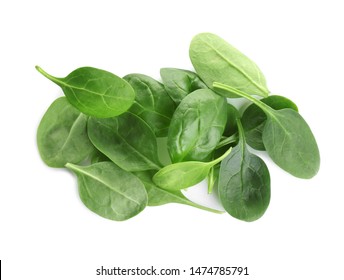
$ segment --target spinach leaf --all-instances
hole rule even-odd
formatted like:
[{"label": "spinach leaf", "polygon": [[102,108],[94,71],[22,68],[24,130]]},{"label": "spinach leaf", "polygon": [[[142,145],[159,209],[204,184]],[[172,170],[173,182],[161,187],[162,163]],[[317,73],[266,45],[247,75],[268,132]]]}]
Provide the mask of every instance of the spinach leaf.
[{"label": "spinach leaf", "polygon": [[152,179],[154,172],[150,171],[143,171],[141,172],[136,172],[135,175],[142,181],[145,186],[148,196],[148,206],[158,206],[170,203],[177,203],[191,206],[200,209],[215,213],[221,213],[223,212],[214,209],[203,206],[191,201],[186,197],[184,195],[180,190],[168,190],[160,188],[154,183]]},{"label": "spinach leaf", "polygon": [[99,151],[95,149],[95,150],[90,156],[90,160],[91,164],[107,161],[112,161],[109,158]]},{"label": "spinach leaf", "polygon": [[196,184],[200,182],[206,178],[211,168],[225,158],[231,151],[231,148],[227,152],[220,157],[210,162],[205,162],[189,161],[176,163],[166,166],[158,171],[153,177],[153,182],[158,186],[164,189],[173,190],[179,190],[187,188]]},{"label": "spinach leaf", "polygon": [[36,65],[36,69],[47,78],[61,87],[69,102],[80,111],[87,115],[102,118],[106,118],[119,115],[127,111],[133,103],[135,98],[135,93],[131,86],[126,81],[111,73],[100,69],[89,67],[85,67],[79,68],[70,73],[66,78],[58,78],[52,76]]},{"label": "spinach leaf", "polygon": [[123,78],[132,86],[136,93],[135,102],[129,110],[144,120],[153,130],[157,137],[163,137],[167,136],[169,125],[175,109],[175,104],[166,91],[163,84],[162,84],[150,77],[142,74],[129,74]]},{"label": "spinach leaf", "polygon": [[168,136],[168,147],[172,162],[191,161],[204,161],[208,160],[209,156],[213,151],[220,140],[226,124],[226,99],[217,95],[209,89],[200,89],[191,93],[185,97],[177,108],[172,118]]},{"label": "spinach leaf", "polygon": [[78,163],[85,159],[94,149],[94,148],[88,137],[86,127],[88,117],[81,113],[70,104],[65,97],[60,97],[53,102],[44,115],[37,129],[37,144],[40,155],[43,161],[50,167],[63,167],[67,162]]},{"label": "spinach leaf", "polygon": [[87,166],[78,166],[70,163],[66,164],[66,167],[75,173],[78,178],[79,194],[82,201],[88,209],[105,218],[118,221],[126,220],[140,213],[147,206],[147,194],[143,183],[134,175],[121,169],[112,162],[102,162]]},{"label": "spinach leaf", "polygon": [[223,136],[229,137],[230,136],[234,135],[238,130],[236,119],[239,117],[239,113],[237,109],[232,105],[228,103],[227,104],[227,120],[224,132],[223,131]]},{"label": "spinach leaf", "polygon": [[263,160],[257,156],[249,152],[245,141],[244,132],[239,119],[238,118],[239,138],[239,144],[233,148],[232,151],[221,163],[218,186],[219,197],[223,207],[230,215],[238,219],[246,221],[253,221],[258,219],[265,213],[270,201],[270,177],[268,169]]},{"label": "spinach leaf", "polygon": [[219,83],[214,83],[214,86],[246,98],[251,101],[262,109],[266,115],[267,119],[262,134],[263,142],[267,152],[273,161],[284,170],[297,177],[307,179],[311,178],[317,174],[320,166],[320,156],[318,147],[312,131],[306,122],[299,113],[292,109],[288,108],[287,109],[275,110],[259,100],[245,93],[223,84]]},{"label": "spinach leaf", "polygon": [[[267,88],[265,79],[262,73],[256,64],[247,57],[221,38],[214,34],[208,33],[201,33],[194,37],[190,45],[189,55],[192,63],[197,73],[210,89],[214,89],[213,84],[214,82],[218,82],[230,85],[232,87],[246,92],[253,95],[259,95],[264,97],[268,96],[269,92]],[[238,96],[230,94],[231,98]]]},{"label": "spinach leaf", "polygon": [[186,95],[198,89],[208,89],[207,85],[201,80],[197,74],[191,71],[187,70],[172,68],[162,68],[160,71],[160,75],[164,84],[166,90],[175,103],[178,105]]},{"label": "spinach leaf", "polygon": [[154,169],[155,170],[160,169],[161,165],[158,158],[157,149],[157,142],[154,134],[150,127],[141,119],[135,115],[129,112],[127,112],[117,117],[102,119],[91,117],[88,122],[88,134],[91,141],[96,148],[120,167],[127,171],[141,171]]},{"label": "spinach leaf", "polygon": [[[245,133],[246,142],[253,148],[257,150],[265,150],[265,148],[262,139],[262,132],[264,128],[265,122],[267,118],[263,110],[256,105],[252,103],[244,112],[241,120]],[[282,96],[273,95],[266,98],[261,99],[261,101],[276,110],[287,108],[294,109],[292,110],[298,111],[297,106],[290,100]]]}]

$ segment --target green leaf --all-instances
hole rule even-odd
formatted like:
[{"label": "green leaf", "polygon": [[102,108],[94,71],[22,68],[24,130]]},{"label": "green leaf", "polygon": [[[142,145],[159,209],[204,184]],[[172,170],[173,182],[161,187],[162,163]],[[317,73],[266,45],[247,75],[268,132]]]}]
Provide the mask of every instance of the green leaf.
[{"label": "green leaf", "polygon": [[239,113],[237,109],[232,105],[228,103],[227,104],[227,120],[224,132],[223,131],[223,136],[229,137],[233,135],[238,132],[238,129],[236,120],[239,116]]},{"label": "green leaf", "polygon": [[284,170],[296,177],[307,179],[311,178],[317,174],[320,166],[320,153],[314,136],[309,126],[299,113],[292,109],[275,110],[257,99],[245,93],[230,87],[230,86],[218,83],[214,83],[214,86],[234,93],[251,101],[262,109],[266,115],[267,119],[262,134],[263,142],[267,152],[273,161]]},{"label": "green leaf", "polygon": [[[267,118],[263,110],[254,103],[247,107],[243,114],[241,121],[245,132],[246,143],[256,150],[265,150],[262,138],[262,132],[264,128],[265,124]],[[278,110],[288,108],[298,111],[297,106],[290,100],[282,96],[273,95],[266,98],[261,99],[260,101],[266,104],[272,108]]]},{"label": "green leaf", "polygon": [[[209,33],[201,33],[194,37],[191,43],[189,53],[191,61],[197,73],[210,89],[214,89],[213,84],[214,82],[218,82],[226,84],[236,89],[241,90],[250,94],[266,97],[269,93],[264,76],[256,64],[243,54],[217,35]],[[232,94],[230,97],[238,97]]]},{"label": "green leaf", "polygon": [[231,153],[221,162],[218,185],[219,197],[223,207],[231,216],[244,221],[253,221],[258,219],[265,213],[270,201],[270,177],[268,169],[263,160],[257,156],[249,152],[245,141],[243,129],[238,118],[239,136],[239,140],[238,145],[233,148]]},{"label": "green leaf", "polygon": [[190,93],[198,89],[208,89],[207,85],[201,80],[197,74],[191,71],[187,70],[172,68],[162,68],[160,71],[160,75],[164,84],[166,90],[170,96],[177,105]]},{"label": "green leaf", "polygon": [[128,111],[120,116],[112,118],[103,119],[99,119],[91,117],[88,122],[88,134],[91,141],[96,148],[120,167],[127,171],[132,171],[157,170],[161,168],[161,163],[159,162],[157,148],[157,142],[154,134],[150,127],[141,119]]},{"label": "green leaf", "polygon": [[167,136],[169,125],[176,106],[173,101],[167,93],[163,85],[149,76],[138,74],[129,74],[123,78],[132,86],[136,93],[135,101],[133,105],[130,109],[130,111],[144,120],[153,130],[157,137],[163,137]]},{"label": "green leaf", "polygon": [[70,104],[65,97],[60,97],[53,102],[44,115],[37,129],[37,144],[40,155],[43,161],[50,167],[63,167],[67,162],[78,163],[85,159],[94,149],[94,148],[88,137],[86,127],[88,117],[81,113]]},{"label": "green leaf", "polygon": [[85,67],[79,68],[70,73],[66,78],[58,78],[52,76],[36,65],[36,69],[47,78],[61,87],[65,95],[70,103],[81,112],[87,115],[102,118],[114,117],[127,111],[133,103],[135,98],[135,93],[131,86],[126,81],[111,73],[100,69],[89,67]]},{"label": "green leaf", "polygon": [[203,162],[191,161],[175,163],[170,165],[166,166],[158,171],[153,178],[153,182],[158,186],[164,189],[173,190],[179,190],[187,188],[196,184],[200,182],[206,178],[211,168],[218,163],[228,155],[231,151],[230,148],[227,152],[220,157],[210,162]]},{"label": "green leaf", "polygon": [[147,194],[143,183],[134,175],[121,169],[112,162],[103,162],[84,167],[68,163],[66,167],[75,173],[78,178],[79,194],[82,201],[88,209],[105,218],[118,221],[126,220],[140,213],[147,206]]},{"label": "green leaf", "polygon": [[168,137],[168,147],[172,162],[191,161],[204,161],[208,160],[209,156],[213,151],[220,140],[226,124],[226,102],[225,98],[219,96],[208,89],[201,89],[193,92],[186,96],[177,108],[173,116],[169,130]]},{"label": "green leaf", "polygon": [[215,213],[222,213],[222,211],[215,210],[198,204],[191,201],[186,197],[183,194],[180,190],[168,190],[160,188],[154,183],[152,179],[154,172],[150,171],[145,171],[141,172],[136,172],[135,175],[142,181],[145,186],[148,196],[148,206],[158,206],[170,203],[177,203],[191,206],[199,209],[204,210]]}]

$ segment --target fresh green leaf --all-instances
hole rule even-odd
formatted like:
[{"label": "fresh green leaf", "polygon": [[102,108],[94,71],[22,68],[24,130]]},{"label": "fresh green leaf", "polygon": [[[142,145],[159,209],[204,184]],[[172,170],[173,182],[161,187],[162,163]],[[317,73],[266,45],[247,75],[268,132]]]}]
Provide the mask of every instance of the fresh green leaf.
[{"label": "fresh green leaf", "polygon": [[161,164],[158,158],[156,137],[150,127],[141,119],[128,111],[120,116],[112,118],[100,119],[91,117],[88,122],[88,134],[91,141],[96,148],[120,167],[127,171],[132,171],[157,170],[161,168]]},{"label": "fresh green leaf", "polygon": [[245,141],[244,132],[239,119],[238,118],[239,136],[239,143],[232,151],[221,163],[218,186],[219,197],[223,207],[231,216],[244,221],[253,221],[258,219],[265,213],[270,201],[270,177],[268,169],[263,160],[257,156],[249,152]]},{"label": "fresh green leaf", "polygon": [[154,172],[150,171],[144,171],[142,172],[136,172],[135,175],[142,181],[145,186],[148,196],[148,206],[158,206],[170,203],[177,203],[187,205],[204,210],[215,213],[222,213],[222,211],[215,210],[198,204],[191,201],[186,197],[184,195],[180,190],[168,190],[160,188],[154,183],[152,179]]},{"label": "fresh green leaf", "polygon": [[[251,104],[244,112],[241,120],[245,133],[246,143],[256,150],[265,150],[262,138],[262,132],[264,128],[265,122],[267,118],[263,110],[255,104]],[[288,108],[298,111],[297,106],[290,100],[282,96],[273,95],[266,98],[261,99],[261,101],[269,106],[274,109],[277,110]]]},{"label": "fresh green leaf", "polygon": [[102,118],[114,117],[127,111],[133,103],[135,98],[135,93],[131,86],[126,81],[115,75],[109,72],[95,68],[89,67],[85,67],[79,68],[70,73],[66,78],[58,78],[52,76],[36,65],[36,69],[47,78],[61,87],[69,102],[80,111],[87,115]]},{"label": "fresh green leaf", "polygon": [[177,108],[173,116],[169,130],[168,137],[168,147],[172,162],[191,161],[204,161],[208,160],[209,156],[213,151],[220,140],[226,124],[226,99],[219,96],[208,89],[201,89],[193,92],[186,96]]},{"label": "fresh green leaf", "polygon": [[267,152],[273,161],[284,170],[297,177],[307,179],[311,178],[317,174],[320,166],[320,153],[314,136],[309,126],[299,113],[292,109],[286,108],[288,109],[275,110],[259,100],[245,93],[230,87],[230,86],[218,83],[214,83],[214,87],[220,88],[224,90],[227,90],[251,101],[262,109],[266,115],[267,118],[262,135],[263,142]]},{"label": "fresh green leaf", "polygon": [[172,68],[162,68],[160,71],[160,75],[164,84],[166,90],[170,96],[174,101],[177,105],[190,93],[198,89],[208,89],[207,85],[201,80],[197,74],[191,71],[187,70]]},{"label": "fresh green leaf", "polygon": [[175,109],[175,104],[166,91],[163,84],[162,84],[148,76],[140,74],[129,74],[123,78],[132,86],[136,93],[135,101],[133,105],[130,109],[130,111],[144,120],[153,130],[157,137],[163,137],[167,136],[169,125]]},{"label": "fresh green leaf", "polygon": [[[256,64],[243,54],[217,35],[209,33],[201,33],[194,37],[191,43],[189,53],[191,61],[197,73],[210,89],[214,89],[213,84],[215,82],[220,82],[253,95],[257,95],[267,97],[269,93],[264,76]],[[230,97],[238,97],[232,94]]]},{"label": "fresh green leaf", "polygon": [[37,134],[37,144],[40,155],[43,161],[50,167],[63,167],[67,162],[78,163],[85,159],[94,149],[94,148],[88,137],[86,127],[88,117],[81,113],[70,104],[65,97],[60,97],[53,102],[44,115],[38,127]]},{"label": "fresh green leaf", "polygon": [[134,175],[121,169],[112,162],[102,162],[87,166],[78,166],[70,163],[66,164],[66,167],[75,173],[78,178],[79,194],[82,201],[88,209],[105,218],[118,221],[126,220],[140,213],[147,206],[147,194],[143,183]]},{"label": "fresh green leaf", "polygon": [[158,186],[164,189],[173,190],[179,190],[187,188],[196,184],[200,182],[206,178],[211,168],[218,163],[228,155],[231,151],[230,148],[227,152],[220,157],[210,162],[203,162],[191,161],[175,163],[170,165],[166,166],[158,171],[153,178],[153,182]]}]

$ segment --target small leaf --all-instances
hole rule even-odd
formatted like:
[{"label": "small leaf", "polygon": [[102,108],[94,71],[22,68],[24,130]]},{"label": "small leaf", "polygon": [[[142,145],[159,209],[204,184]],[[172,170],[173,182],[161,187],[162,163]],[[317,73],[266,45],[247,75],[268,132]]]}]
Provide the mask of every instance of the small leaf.
[{"label": "small leaf", "polygon": [[67,162],[78,163],[85,159],[95,149],[88,137],[86,128],[88,117],[80,112],[71,105],[69,103],[65,97],[60,97],[53,102],[44,115],[37,129],[37,144],[40,155],[43,161],[50,167],[64,167]]},{"label": "small leaf", "polygon": [[147,194],[144,186],[138,178],[132,174],[121,169],[112,162],[103,162],[84,167],[68,163],[66,167],[75,173],[78,178],[79,194],[82,201],[88,209],[105,218],[118,221],[126,220],[140,213],[147,206]]},{"label": "small leaf", "polygon": [[192,186],[200,182],[206,178],[211,168],[218,163],[228,155],[231,151],[230,148],[227,152],[220,157],[210,162],[203,162],[191,161],[175,163],[167,166],[161,169],[155,174],[153,178],[153,182],[158,186],[164,189],[173,190],[179,190],[187,188]]},{"label": "small leaf", "polygon": [[81,112],[87,115],[102,118],[114,117],[127,111],[133,103],[135,98],[135,93],[131,86],[126,81],[111,73],[100,69],[89,67],[85,67],[79,68],[70,73],[66,78],[59,78],[51,76],[38,66],[35,67],[41,74],[61,87],[65,95],[70,103]]}]

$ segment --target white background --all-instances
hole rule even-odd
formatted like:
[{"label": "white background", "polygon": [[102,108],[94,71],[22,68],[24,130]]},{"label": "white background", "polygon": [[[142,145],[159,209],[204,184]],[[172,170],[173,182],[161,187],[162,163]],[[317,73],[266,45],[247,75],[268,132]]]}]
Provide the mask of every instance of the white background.
[{"label": "white background", "polygon": [[[344,279],[344,273],[342,268],[344,247],[343,236],[344,193],[343,174],[343,86],[344,76],[343,9],[340,5],[342,1],[263,1],[186,1],[37,1],[0,1],[0,82],[1,146],[0,221],[0,255],[3,279],[147,279],[143,277],[95,277],[95,270],[101,266],[142,267],[174,267],[188,270],[192,266],[248,266],[250,277],[180,276],[174,279]],[[267,161],[272,179],[272,196],[269,208],[263,218],[252,223],[238,221],[226,214],[218,215],[176,204],[148,209],[127,222],[115,222],[104,219],[90,212],[79,200],[75,177],[66,171],[46,167],[39,158],[35,140],[37,126],[46,109],[54,99],[62,94],[60,89],[37,72],[33,66],[38,65],[53,75],[62,77],[80,66],[92,66],[110,71],[120,76],[133,72],[144,73],[158,79],[160,67],[192,68],[188,56],[189,42],[195,34],[206,31],[216,33],[235,46],[257,63],[265,75],[271,92],[284,95],[294,101],[314,132],[320,148],[322,161],[321,169],[317,176],[310,180],[297,179],[275,167],[272,162]]]}]

